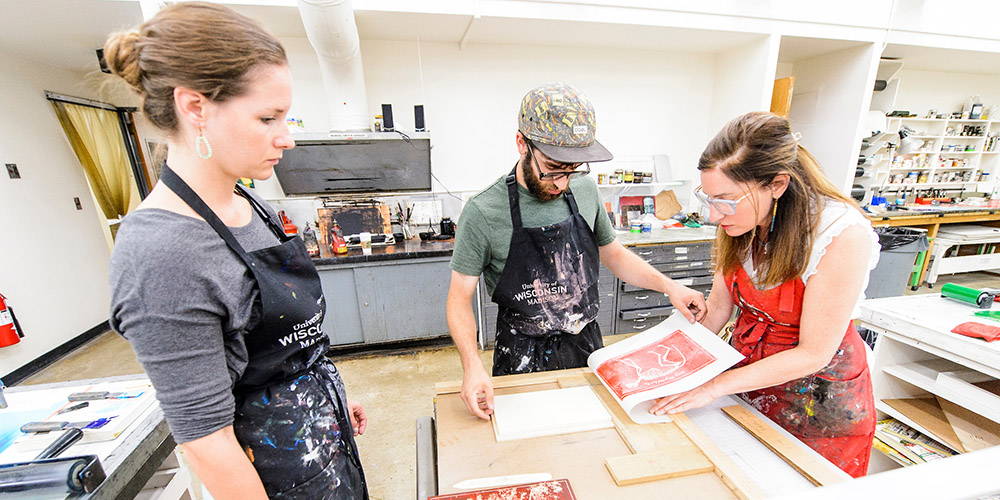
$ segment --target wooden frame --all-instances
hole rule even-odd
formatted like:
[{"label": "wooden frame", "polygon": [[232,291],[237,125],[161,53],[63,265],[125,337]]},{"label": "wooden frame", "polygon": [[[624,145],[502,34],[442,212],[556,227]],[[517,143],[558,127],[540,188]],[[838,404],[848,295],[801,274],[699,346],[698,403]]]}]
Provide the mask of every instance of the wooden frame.
[{"label": "wooden frame", "polygon": [[462,480],[479,477],[545,472],[557,479],[568,478],[580,498],[663,498],[664,491],[670,491],[672,496],[750,500],[763,497],[762,493],[746,474],[716,446],[683,414],[675,415],[673,422],[641,425],[633,423],[588,368],[498,377],[493,381],[496,394],[503,394],[589,385],[599,397],[612,415],[615,428],[497,443],[489,424],[469,415],[459,395],[461,384],[457,382],[436,384],[435,411],[439,494],[457,492],[453,485]]}]

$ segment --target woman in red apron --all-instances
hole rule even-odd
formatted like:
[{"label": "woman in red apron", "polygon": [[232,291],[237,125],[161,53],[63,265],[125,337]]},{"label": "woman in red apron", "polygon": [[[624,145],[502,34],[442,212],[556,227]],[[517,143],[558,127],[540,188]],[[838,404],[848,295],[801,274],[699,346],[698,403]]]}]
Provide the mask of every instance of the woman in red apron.
[{"label": "woman in red apron", "polygon": [[692,391],[660,399],[650,410],[658,414],[681,412],[700,407],[723,395],[736,394],[853,477],[866,475],[876,417],[865,344],[851,322],[878,255],[877,237],[858,207],[825,179],[812,155],[801,145],[784,117],[757,111],[734,119],[710,142],[699,161],[702,186],[695,192],[709,211],[710,221],[718,224],[717,255],[718,270],[703,325],[718,333],[731,317],[734,306],[738,309],[731,344],[747,358],[730,370]]}]

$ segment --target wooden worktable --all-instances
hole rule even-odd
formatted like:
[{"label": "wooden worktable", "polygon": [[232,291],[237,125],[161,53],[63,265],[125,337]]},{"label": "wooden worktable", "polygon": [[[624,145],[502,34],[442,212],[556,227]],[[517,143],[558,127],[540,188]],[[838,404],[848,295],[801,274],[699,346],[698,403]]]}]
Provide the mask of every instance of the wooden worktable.
[{"label": "wooden worktable", "polygon": [[[833,481],[849,480],[847,475],[738,398],[724,397],[707,407],[679,416],[674,423],[627,426],[625,431],[613,428],[496,443],[490,423],[469,415],[458,394],[460,383],[438,384],[433,430],[428,420],[418,422],[417,450],[418,500],[429,494],[455,492],[453,484],[466,479],[541,472],[551,473],[554,479],[569,479],[578,499],[635,498],[663,499],[669,491],[677,498],[764,498],[786,492],[813,489],[813,484],[719,410],[724,406],[739,405],[758,416],[771,428],[794,441],[795,451],[802,453]],[[723,470],[617,487],[605,467],[605,459],[635,452],[669,450],[680,444],[686,433]],[[495,391],[499,394],[560,388],[566,380],[593,377],[587,368],[493,378]]]},{"label": "wooden worktable", "polygon": [[[969,210],[930,212],[889,212],[878,215],[867,215],[873,226],[895,226],[916,227],[926,229],[930,245],[925,255],[929,255],[933,247],[935,238],[942,224],[977,223],[990,226],[1000,226],[1000,209],[967,209]],[[924,283],[929,259],[925,258],[919,270],[918,286]]]}]

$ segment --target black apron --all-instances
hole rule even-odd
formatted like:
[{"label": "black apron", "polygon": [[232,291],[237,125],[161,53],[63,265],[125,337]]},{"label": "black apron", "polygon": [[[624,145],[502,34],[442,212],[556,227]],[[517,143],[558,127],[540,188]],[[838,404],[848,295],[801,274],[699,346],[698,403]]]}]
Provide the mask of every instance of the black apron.
[{"label": "black apron", "polygon": [[164,165],[161,180],[209,224],[251,270],[259,290],[260,310],[257,324],[245,334],[248,363],[243,374],[234,384],[236,406],[234,432],[257,471],[269,497],[295,499],[368,499],[367,487],[350,421],[343,383],[335,366],[325,356],[330,342],[321,327],[325,312],[325,302],[318,274],[299,237],[287,236],[264,208],[238,184],[235,191],[245,198],[280,241],[279,245],[247,253],[225,225],[181,178]]},{"label": "black apron", "polygon": [[603,346],[600,329],[595,321],[599,308],[599,251],[594,232],[580,214],[573,193],[567,190],[563,195],[572,215],[559,223],[536,228],[523,228],[519,200],[518,184],[513,170],[506,179],[512,224],[512,233],[507,260],[491,299],[499,305],[493,376],[583,367],[590,353]]}]

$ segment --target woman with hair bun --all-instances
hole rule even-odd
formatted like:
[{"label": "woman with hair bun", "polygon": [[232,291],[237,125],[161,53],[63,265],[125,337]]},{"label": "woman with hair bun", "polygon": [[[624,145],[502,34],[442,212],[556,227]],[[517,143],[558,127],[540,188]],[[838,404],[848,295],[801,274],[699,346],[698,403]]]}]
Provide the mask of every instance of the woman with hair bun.
[{"label": "woman with hair bun", "polygon": [[717,240],[717,270],[704,325],[717,333],[730,319],[734,305],[739,309],[730,343],[747,358],[737,366],[696,389],[658,400],[649,411],[659,414],[679,412],[703,406],[722,395],[740,394],[746,401],[855,478],[866,474],[876,417],[866,346],[852,323],[879,252],[878,237],[857,206],[824,177],[815,158],[801,145],[784,117],[758,111],[741,116],[728,123],[703,151],[698,164],[702,184],[695,192],[709,212],[710,221],[719,225]]},{"label": "woman with hair bun", "polygon": [[321,327],[326,308],[318,274],[299,238],[285,236],[274,210],[254,193],[236,184],[237,178],[269,179],[284,150],[295,147],[284,121],[291,102],[291,78],[284,49],[278,41],[251,20],[223,6],[188,1],[166,7],[135,30],[111,35],[104,46],[107,65],[141,95],[144,116],[168,136],[168,155],[158,183],[141,205],[122,222],[111,261],[111,325],[128,339],[153,384],[168,423],[188,462],[216,499],[284,498],[319,499],[363,499],[369,497],[354,435],[364,433],[366,418],[362,406],[348,402],[338,370],[325,356],[330,342]]}]

